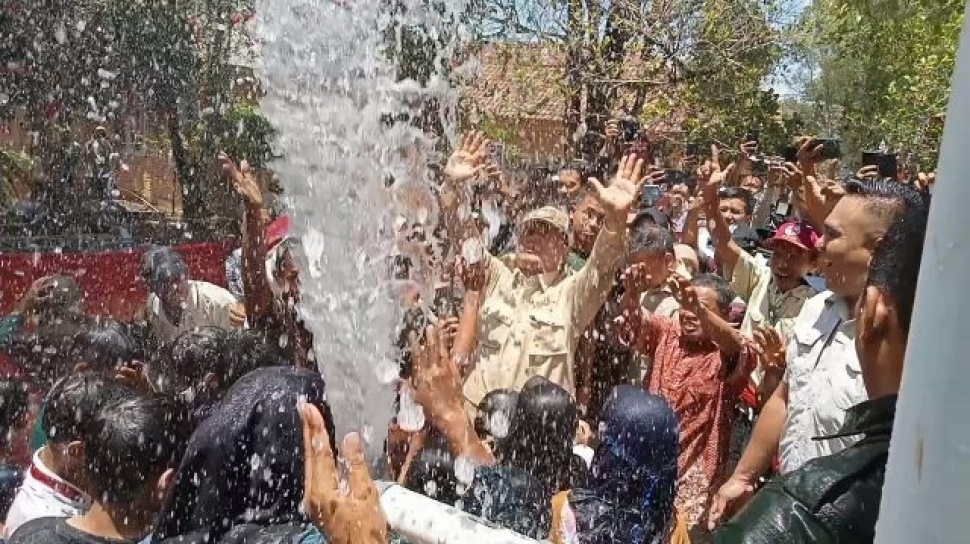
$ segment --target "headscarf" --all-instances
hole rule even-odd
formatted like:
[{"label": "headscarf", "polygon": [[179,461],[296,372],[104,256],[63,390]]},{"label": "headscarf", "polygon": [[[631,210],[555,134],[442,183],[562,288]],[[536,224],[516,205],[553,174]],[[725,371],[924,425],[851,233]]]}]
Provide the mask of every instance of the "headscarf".
[{"label": "headscarf", "polygon": [[462,502],[465,511],[512,530],[536,539],[548,537],[551,521],[551,499],[557,493],[573,486],[576,480],[585,480],[585,466],[582,460],[571,452],[578,421],[578,411],[572,398],[564,389],[542,377],[534,377],[525,384],[518,396],[508,436],[496,442],[495,453],[499,463],[495,466],[479,467],[475,472],[474,480]]},{"label": "headscarf", "polygon": [[[195,430],[175,478],[174,487],[162,512],[153,541],[176,537],[183,542],[213,542],[230,539],[244,527],[253,528],[257,532],[279,532],[282,526],[292,526],[295,533],[305,530],[306,519],[300,511],[303,489],[303,442],[301,422],[296,408],[299,396],[321,408],[334,446],[332,421],[325,401],[324,382],[317,372],[289,367],[273,367],[256,370],[240,378],[230,389],[211,415]],[[247,535],[244,540],[254,542],[264,540]]]},{"label": "headscarf", "polygon": [[569,468],[572,464],[572,447],[579,419],[577,406],[569,393],[561,387],[540,376],[536,376],[526,382],[518,397],[508,434],[505,438],[496,441],[495,453],[501,465],[517,468],[532,474],[546,486],[549,497],[582,482],[573,482]]},{"label": "headscarf", "polygon": [[588,485],[584,488],[574,489],[570,496],[570,504],[577,520],[579,540],[582,544],[602,544],[616,542],[636,544],[654,544],[665,540],[673,515],[679,445],[677,419],[669,405],[661,398],[629,385],[621,385],[615,388],[602,413],[599,432],[600,442],[594,456]]}]

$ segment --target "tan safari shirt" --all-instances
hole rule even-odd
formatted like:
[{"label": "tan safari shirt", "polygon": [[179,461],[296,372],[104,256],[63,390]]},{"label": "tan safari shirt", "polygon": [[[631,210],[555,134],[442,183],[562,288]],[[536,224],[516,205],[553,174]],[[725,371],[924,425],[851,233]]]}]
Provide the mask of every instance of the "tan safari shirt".
[{"label": "tan safari shirt", "polygon": [[610,292],[615,274],[626,248],[626,232],[613,233],[604,228],[597,239],[589,260],[579,271],[551,285],[544,285],[540,277],[527,277],[517,271],[513,271],[495,257],[490,257],[490,272],[480,312],[479,339],[479,361],[464,381],[464,394],[468,402],[478,405],[488,392],[504,388],[518,390],[533,376],[543,376],[575,395],[574,355],[582,333],[592,321]]}]

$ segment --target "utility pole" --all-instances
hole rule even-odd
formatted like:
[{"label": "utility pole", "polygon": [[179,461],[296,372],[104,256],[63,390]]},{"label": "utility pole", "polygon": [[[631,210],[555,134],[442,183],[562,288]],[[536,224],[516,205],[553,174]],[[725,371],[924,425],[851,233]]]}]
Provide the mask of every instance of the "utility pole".
[{"label": "utility pole", "polygon": [[965,177],[970,168],[970,155],[965,151],[970,134],[970,5],[966,6],[940,157],[938,181],[935,188],[920,276],[901,392],[896,415],[881,509],[876,529],[876,541],[880,544],[950,544],[970,541],[970,397],[970,365],[967,360],[965,337],[968,331],[967,309],[970,305],[970,292],[967,288],[966,271],[970,269],[970,246],[966,237],[970,224],[967,207],[970,202],[970,185]]}]

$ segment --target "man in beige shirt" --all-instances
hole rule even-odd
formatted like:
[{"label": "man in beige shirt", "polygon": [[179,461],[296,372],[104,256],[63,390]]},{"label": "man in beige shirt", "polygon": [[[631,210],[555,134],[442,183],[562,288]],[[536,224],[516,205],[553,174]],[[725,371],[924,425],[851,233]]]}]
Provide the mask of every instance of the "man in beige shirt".
[{"label": "man in beige shirt", "polygon": [[528,256],[539,265],[535,274],[527,275],[520,270],[513,270],[491,255],[487,260],[487,281],[484,288],[479,316],[479,360],[464,381],[464,394],[468,402],[477,406],[488,392],[502,388],[519,389],[531,376],[542,375],[575,395],[574,355],[580,337],[608,296],[616,273],[626,249],[626,217],[638,194],[637,180],[641,177],[644,162],[631,155],[622,161],[617,176],[608,188],[595,179],[590,180],[605,213],[604,225],[597,238],[587,263],[577,272],[569,275],[565,266],[570,247],[568,216],[564,211],[551,207],[543,207],[528,213],[518,225],[519,252]]}]

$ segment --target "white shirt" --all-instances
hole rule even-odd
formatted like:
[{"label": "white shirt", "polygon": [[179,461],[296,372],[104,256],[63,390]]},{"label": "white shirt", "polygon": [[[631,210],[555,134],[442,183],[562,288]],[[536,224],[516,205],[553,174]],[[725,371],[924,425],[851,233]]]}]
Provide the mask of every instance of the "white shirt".
[{"label": "white shirt", "polygon": [[154,294],[148,294],[148,304],[147,321],[158,339],[164,343],[174,339],[183,333],[210,326],[228,329],[234,328],[230,318],[230,310],[236,303],[236,299],[228,290],[210,283],[199,281],[189,281],[188,295],[180,323],[176,326],[170,322],[162,307],[160,299]]},{"label": "white shirt", "polygon": [[788,386],[788,411],[779,446],[782,474],[798,469],[809,460],[836,453],[852,445],[859,437],[854,437],[825,440],[811,440],[816,437],[832,435],[841,430],[848,408],[868,399],[854,343],[855,325],[852,311],[842,299],[827,290],[806,301],[793,326],[787,357],[787,368],[784,379]]},{"label": "white shirt", "polygon": [[91,502],[89,497],[76,487],[52,472],[40,459],[40,454],[46,447],[34,453],[32,465],[25,475],[23,484],[18,491],[7,515],[3,537],[8,540],[20,526],[32,520],[47,517],[71,517],[85,513],[90,508]]}]

